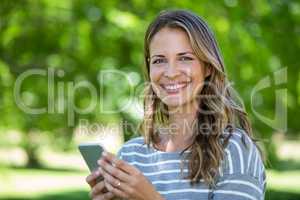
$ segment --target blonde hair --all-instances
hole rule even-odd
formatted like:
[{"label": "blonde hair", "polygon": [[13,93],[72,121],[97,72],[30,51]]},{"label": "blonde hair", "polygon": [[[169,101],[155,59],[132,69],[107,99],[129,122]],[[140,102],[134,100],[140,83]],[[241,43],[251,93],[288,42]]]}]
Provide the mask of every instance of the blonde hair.
[{"label": "blonde hair", "polygon": [[[218,173],[218,169],[224,156],[224,149],[232,132],[236,126],[242,129],[252,138],[252,133],[251,126],[244,108],[233,98],[233,89],[230,85],[227,79],[223,60],[218,45],[212,32],[204,20],[192,12],[183,10],[174,10],[172,11],[164,11],[159,14],[149,26],[146,32],[144,40],[144,59],[145,63],[144,72],[145,79],[150,82],[149,71],[150,64],[149,59],[150,55],[149,50],[149,46],[154,35],[160,30],[165,27],[172,28],[178,28],[185,31],[190,41],[193,50],[198,59],[204,62],[206,67],[210,68],[211,73],[205,80],[204,86],[200,92],[201,98],[197,112],[197,118],[196,122],[193,126],[193,142],[191,146],[191,152],[188,157],[189,161],[189,174],[187,178],[191,179],[191,184],[198,183],[202,178],[209,186],[214,185],[214,179]],[[145,91],[144,106],[144,118],[140,127],[140,131],[144,136],[145,142],[149,145],[157,142],[159,137],[156,128],[157,124],[164,124],[168,122],[168,114],[163,110],[168,110],[167,106],[158,98],[150,85]],[[206,124],[210,125],[209,131],[201,128],[201,124]],[[224,129],[229,131],[229,137],[225,137],[223,133]]]}]

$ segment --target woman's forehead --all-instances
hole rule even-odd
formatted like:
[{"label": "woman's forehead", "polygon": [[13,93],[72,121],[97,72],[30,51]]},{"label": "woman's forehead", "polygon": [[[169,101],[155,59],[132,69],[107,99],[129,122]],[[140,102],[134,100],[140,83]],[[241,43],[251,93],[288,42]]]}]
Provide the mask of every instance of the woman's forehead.
[{"label": "woman's forehead", "polygon": [[168,53],[177,54],[184,52],[193,52],[189,39],[187,35],[183,30],[171,28],[163,28],[163,29],[156,33],[151,41],[149,46],[150,54],[164,54]]}]

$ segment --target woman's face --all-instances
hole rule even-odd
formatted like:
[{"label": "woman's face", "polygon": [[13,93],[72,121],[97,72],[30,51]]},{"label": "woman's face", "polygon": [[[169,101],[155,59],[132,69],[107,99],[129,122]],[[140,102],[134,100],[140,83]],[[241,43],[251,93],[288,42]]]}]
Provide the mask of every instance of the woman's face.
[{"label": "woman's face", "polygon": [[205,68],[202,63],[193,52],[189,39],[185,31],[177,28],[163,28],[154,35],[150,44],[150,78],[153,89],[157,96],[170,108],[176,108],[187,104],[191,104],[195,99],[198,92],[202,89],[205,77],[207,76]]}]

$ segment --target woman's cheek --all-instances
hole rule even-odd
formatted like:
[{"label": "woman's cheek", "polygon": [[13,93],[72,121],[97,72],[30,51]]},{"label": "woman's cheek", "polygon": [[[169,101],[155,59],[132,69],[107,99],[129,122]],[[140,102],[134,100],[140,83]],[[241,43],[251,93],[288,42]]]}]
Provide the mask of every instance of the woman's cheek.
[{"label": "woman's cheek", "polygon": [[161,96],[161,92],[159,86],[157,82],[152,82],[151,80],[151,86],[155,94],[159,97]]},{"label": "woman's cheek", "polygon": [[162,75],[164,70],[161,68],[154,66],[152,67],[150,67],[150,76],[152,80],[157,81],[161,76]]},{"label": "woman's cheek", "polygon": [[154,87],[158,87],[159,85],[160,78],[162,74],[161,70],[153,70],[151,71],[150,69],[150,80],[153,87],[156,86]]}]

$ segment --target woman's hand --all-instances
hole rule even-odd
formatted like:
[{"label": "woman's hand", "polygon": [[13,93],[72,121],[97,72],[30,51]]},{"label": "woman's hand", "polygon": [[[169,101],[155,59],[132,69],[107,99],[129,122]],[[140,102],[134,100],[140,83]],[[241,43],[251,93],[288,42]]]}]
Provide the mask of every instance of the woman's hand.
[{"label": "woman's hand", "polygon": [[158,200],[163,199],[161,195],[156,191],[154,187],[142,173],[138,169],[124,161],[119,159],[111,153],[106,152],[102,154],[102,158],[97,162],[100,166],[99,171],[103,174],[105,185],[108,190],[115,195],[119,197],[127,199],[142,200],[154,200],[152,199]]},{"label": "woman's hand", "polygon": [[101,177],[101,173],[97,170],[86,177],[86,182],[90,185],[91,189],[90,193],[89,194],[90,198],[94,200],[109,200],[114,198],[112,197],[116,196],[112,193],[106,190],[104,180],[101,181],[97,183],[97,180],[96,180],[100,175]]}]

